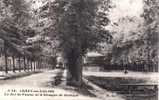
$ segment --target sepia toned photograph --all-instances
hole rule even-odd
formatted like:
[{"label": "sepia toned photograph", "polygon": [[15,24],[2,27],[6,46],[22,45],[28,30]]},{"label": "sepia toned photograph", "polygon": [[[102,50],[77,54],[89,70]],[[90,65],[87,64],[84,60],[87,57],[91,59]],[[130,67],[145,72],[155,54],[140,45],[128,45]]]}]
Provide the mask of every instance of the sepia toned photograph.
[{"label": "sepia toned photograph", "polygon": [[159,80],[159,33],[159,0],[0,0],[0,100],[158,100],[159,94],[158,90]]}]

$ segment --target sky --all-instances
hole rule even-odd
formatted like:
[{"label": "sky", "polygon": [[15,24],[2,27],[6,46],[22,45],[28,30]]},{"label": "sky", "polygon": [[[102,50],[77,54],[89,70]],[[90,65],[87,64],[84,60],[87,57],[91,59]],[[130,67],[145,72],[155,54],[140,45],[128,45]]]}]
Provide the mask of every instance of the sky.
[{"label": "sky", "polygon": [[[107,26],[106,25],[106,29],[110,30],[111,31],[116,31],[117,33],[112,36],[115,38],[121,38],[119,37],[124,36],[124,41],[131,39],[129,38],[133,39],[135,36],[135,38],[142,33],[138,33],[140,32],[138,31],[142,29],[141,25],[142,26],[144,20],[143,19],[141,16],[141,15],[143,12],[143,0],[112,0],[113,4],[114,5],[116,6],[112,9],[111,10],[109,14],[109,19],[111,20],[111,24]],[[131,22],[130,23],[129,18],[133,18],[133,22]],[[137,36],[131,34],[134,32],[138,34],[136,34]],[[117,26],[116,26],[112,23],[116,23],[119,25]],[[124,20],[122,19],[125,18]]]},{"label": "sky", "polygon": [[133,16],[140,17],[140,16],[143,11],[143,0],[111,0],[114,2],[112,3],[116,5],[116,6],[115,8],[111,10],[110,15],[111,20],[112,20],[116,21],[122,17],[130,16],[131,17]]}]

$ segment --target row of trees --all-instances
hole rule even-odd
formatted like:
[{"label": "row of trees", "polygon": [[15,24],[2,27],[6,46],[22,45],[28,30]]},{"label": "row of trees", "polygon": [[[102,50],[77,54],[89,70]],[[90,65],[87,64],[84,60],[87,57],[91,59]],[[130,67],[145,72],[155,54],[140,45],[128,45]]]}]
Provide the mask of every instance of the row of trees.
[{"label": "row of trees", "polygon": [[[159,19],[159,13],[158,9],[159,7],[158,2],[159,4],[158,0],[144,0],[144,5],[142,15],[140,15],[140,19],[138,19],[135,17],[127,17],[120,19],[119,20],[117,24],[116,22],[116,29],[121,29],[119,30],[113,30],[115,34],[120,34],[120,38],[116,39],[110,47],[110,51],[108,55],[111,59],[109,63],[111,65],[112,65],[117,68],[119,67],[119,69],[123,69],[123,66],[127,66],[128,68],[129,69],[141,71],[158,71],[158,45],[159,41],[158,37],[159,31],[159,22],[158,17]],[[130,26],[127,24],[129,24],[133,24],[130,29],[126,28]],[[132,30],[132,26],[133,26],[134,30]],[[135,24],[137,24],[135,27],[134,23]],[[126,27],[123,27],[124,24]],[[124,35],[126,34],[127,36]]]},{"label": "row of trees", "polygon": [[[0,3],[0,39],[5,43],[1,44],[4,45],[4,46],[1,51],[1,52],[4,56],[5,60],[5,72],[7,73],[9,69],[8,62],[8,57],[12,57],[12,69],[14,73],[16,69],[15,63],[15,59],[18,59],[19,65],[19,70],[21,70],[22,69],[20,63],[21,59],[23,59],[24,67],[23,69],[25,70],[29,69],[28,66],[31,69],[33,69],[32,65],[37,65],[37,69],[38,68],[43,65],[41,64],[43,59],[45,58],[45,54],[42,54],[43,51],[42,46],[45,44],[49,43],[51,41],[46,41],[46,39],[41,36],[38,38],[34,39],[34,38],[38,33],[36,29],[33,28],[34,24],[33,22],[35,19],[32,13],[31,6],[31,2],[27,2],[24,0],[1,0]],[[49,61],[45,61],[45,63],[47,62]]]}]

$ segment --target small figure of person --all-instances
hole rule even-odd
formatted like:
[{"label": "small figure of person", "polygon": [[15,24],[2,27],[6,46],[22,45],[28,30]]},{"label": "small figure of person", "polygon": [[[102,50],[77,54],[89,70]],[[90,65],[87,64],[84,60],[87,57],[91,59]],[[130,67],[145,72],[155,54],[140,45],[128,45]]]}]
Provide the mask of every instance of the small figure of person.
[{"label": "small figure of person", "polygon": [[128,71],[125,67],[124,70],[124,74],[128,74]]}]

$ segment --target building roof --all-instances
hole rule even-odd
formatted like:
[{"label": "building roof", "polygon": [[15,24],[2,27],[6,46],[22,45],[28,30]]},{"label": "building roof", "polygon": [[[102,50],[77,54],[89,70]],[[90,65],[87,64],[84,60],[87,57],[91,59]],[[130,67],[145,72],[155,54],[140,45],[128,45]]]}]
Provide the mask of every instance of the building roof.
[{"label": "building roof", "polygon": [[88,57],[100,57],[105,55],[100,54],[102,53],[94,52],[89,52],[85,55]]}]

